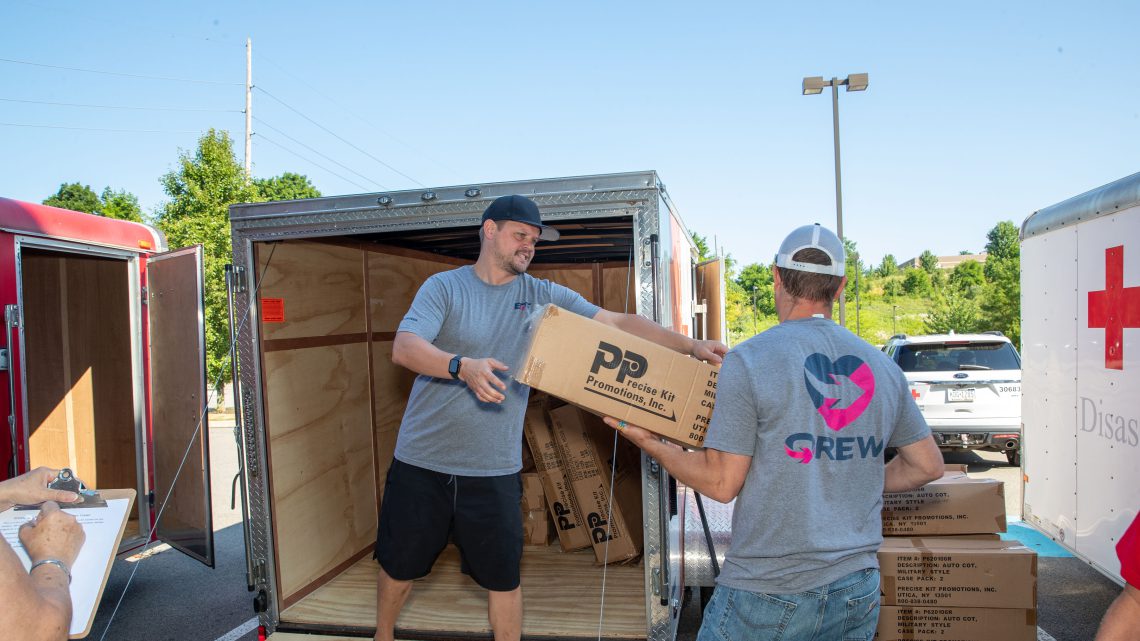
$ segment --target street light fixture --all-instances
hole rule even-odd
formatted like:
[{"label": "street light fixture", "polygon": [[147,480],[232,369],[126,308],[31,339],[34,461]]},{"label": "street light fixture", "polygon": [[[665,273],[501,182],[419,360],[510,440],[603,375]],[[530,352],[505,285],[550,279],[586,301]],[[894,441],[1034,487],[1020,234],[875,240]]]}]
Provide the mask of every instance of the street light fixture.
[{"label": "street light fixture", "polygon": [[[867,89],[869,82],[869,76],[866,72],[849,75],[841,80],[833,76],[829,81],[825,81],[822,76],[804,77],[802,83],[802,94],[807,95],[814,95],[822,93],[824,87],[832,87],[833,127],[836,190],[837,236],[843,241],[841,180],[838,105],[838,86],[845,86],[847,91],[863,91]],[[840,324],[846,327],[845,302],[846,296],[844,292],[840,297],[839,306]]]}]

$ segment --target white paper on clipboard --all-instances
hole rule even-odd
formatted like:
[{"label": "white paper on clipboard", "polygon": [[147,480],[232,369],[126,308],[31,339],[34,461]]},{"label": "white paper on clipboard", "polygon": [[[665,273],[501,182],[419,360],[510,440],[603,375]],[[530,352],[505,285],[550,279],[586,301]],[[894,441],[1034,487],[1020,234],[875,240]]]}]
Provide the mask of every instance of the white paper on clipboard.
[{"label": "white paper on clipboard", "polygon": [[[68,633],[71,638],[88,634],[125,526],[127,513],[133,502],[133,490],[129,498],[107,498],[107,506],[95,508],[69,508],[61,506],[64,511],[74,516],[83,527],[86,539],[71,570],[72,578],[70,589],[72,604],[72,618]],[[10,509],[0,513],[0,533],[20,559],[25,569],[30,568],[31,562],[17,536],[20,525],[38,515],[40,510],[17,511]]]}]

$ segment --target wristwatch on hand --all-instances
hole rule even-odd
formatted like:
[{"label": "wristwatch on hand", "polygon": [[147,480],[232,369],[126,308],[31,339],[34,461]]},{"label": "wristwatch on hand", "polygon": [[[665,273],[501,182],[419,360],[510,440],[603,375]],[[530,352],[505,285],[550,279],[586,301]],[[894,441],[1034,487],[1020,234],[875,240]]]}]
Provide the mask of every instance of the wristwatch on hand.
[{"label": "wristwatch on hand", "polygon": [[461,359],[464,358],[460,355],[456,355],[449,361],[448,369],[450,376],[454,379],[458,380],[461,367]]}]

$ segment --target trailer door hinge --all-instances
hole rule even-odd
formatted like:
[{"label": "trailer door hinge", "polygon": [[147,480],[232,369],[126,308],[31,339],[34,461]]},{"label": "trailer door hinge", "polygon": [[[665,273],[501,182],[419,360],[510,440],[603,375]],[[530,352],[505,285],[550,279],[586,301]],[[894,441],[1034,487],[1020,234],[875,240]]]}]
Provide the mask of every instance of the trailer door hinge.
[{"label": "trailer door hinge", "polygon": [[140,290],[141,292],[141,299],[143,305],[147,305],[149,301],[148,300],[148,287],[142,286]]},{"label": "trailer door hinge", "polygon": [[246,270],[243,266],[231,265],[232,273],[232,282],[235,293],[243,293],[247,291],[247,285]]}]

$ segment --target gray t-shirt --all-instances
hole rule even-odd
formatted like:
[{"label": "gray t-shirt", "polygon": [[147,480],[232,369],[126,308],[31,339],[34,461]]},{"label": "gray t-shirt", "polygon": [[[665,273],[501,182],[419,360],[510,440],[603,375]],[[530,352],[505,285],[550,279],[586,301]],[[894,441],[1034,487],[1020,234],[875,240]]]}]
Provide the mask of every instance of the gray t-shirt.
[{"label": "gray t-shirt", "polygon": [[730,587],[773,594],[786,594],[821,587],[857,570],[879,567],[876,554],[882,540],[880,514],[884,481],[883,447],[902,447],[926,437],[931,433],[915,404],[902,371],[876,348],[829,320],[816,317],[785,322],[741,344],[728,354],[719,376],[716,404],[704,446],[753,458],[734,508],[731,543],[718,581]]},{"label": "gray t-shirt", "polygon": [[[504,285],[492,286],[480,280],[470,265],[430,276],[419,290],[397,331],[413,333],[447,352],[473,358],[494,358],[512,368],[519,364],[527,347],[528,321],[536,307],[551,303],[591,319],[601,309],[562,285],[523,274]],[[397,439],[395,457],[402,462],[443,473],[467,476],[499,476],[521,470],[522,425],[530,388],[513,380],[511,371],[497,373],[507,385],[502,404],[480,402],[463,381],[419,375],[415,379]]]}]

